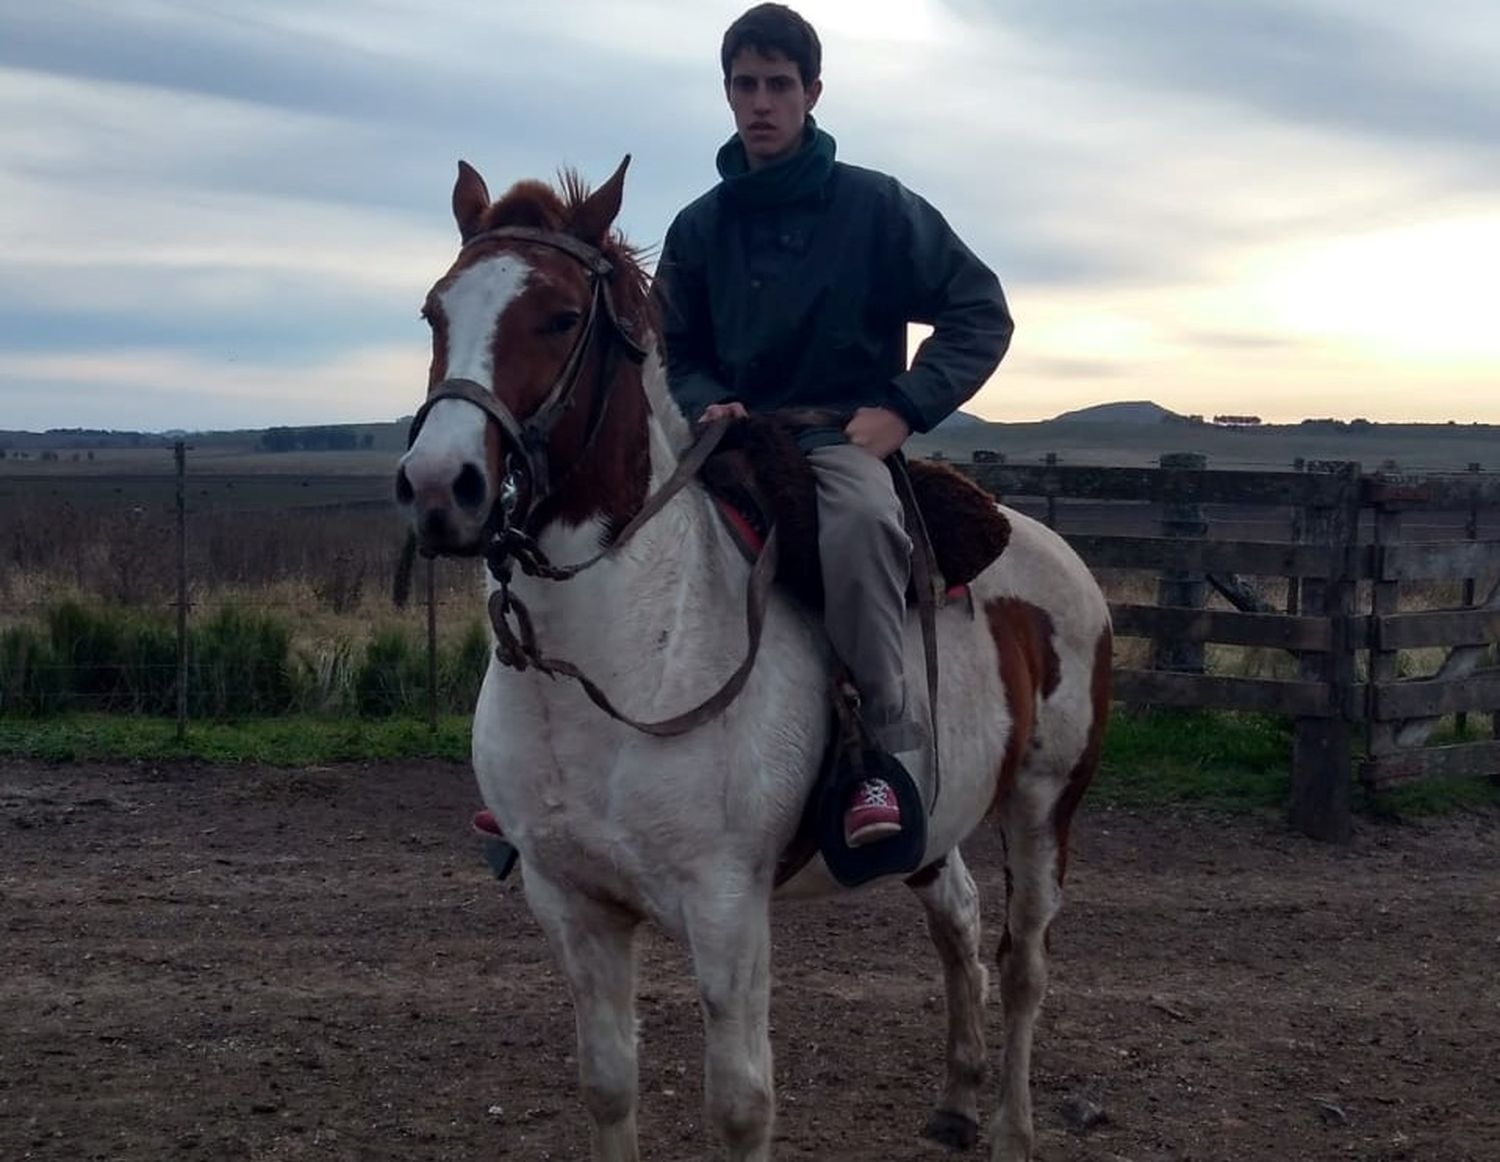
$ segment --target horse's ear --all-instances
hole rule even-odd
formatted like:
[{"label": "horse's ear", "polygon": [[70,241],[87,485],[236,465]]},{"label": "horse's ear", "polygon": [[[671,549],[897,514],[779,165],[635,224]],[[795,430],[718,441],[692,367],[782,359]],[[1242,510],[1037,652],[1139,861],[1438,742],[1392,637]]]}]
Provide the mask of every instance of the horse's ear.
[{"label": "horse's ear", "polygon": [[491,199],[486,185],[480,173],[461,159],[458,163],[458,177],[453,191],[452,200],[453,213],[462,239],[466,242],[478,232],[485,212],[490,206]]},{"label": "horse's ear", "polygon": [[570,223],[570,232],[581,240],[594,246],[600,246],[620,210],[623,196],[624,175],[632,158],[627,154],[609,180],[585,200],[575,212]]}]

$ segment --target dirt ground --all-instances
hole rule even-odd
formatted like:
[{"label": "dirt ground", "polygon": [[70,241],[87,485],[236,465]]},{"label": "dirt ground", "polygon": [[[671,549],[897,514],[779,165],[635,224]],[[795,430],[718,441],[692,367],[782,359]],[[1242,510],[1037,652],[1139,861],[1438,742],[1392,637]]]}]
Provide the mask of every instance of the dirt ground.
[{"label": "dirt ground", "polygon": [[[209,767],[0,765],[0,1159],[572,1159],[588,1157],[588,1128],[575,1092],[571,1008],[515,881],[496,885],[465,828],[475,798],[465,769],[435,763],[287,771]],[[1275,822],[1092,810],[1080,820],[1068,904],[1054,932],[1052,990],[1039,1027],[1034,1077],[1040,1156],[1046,1160],[1500,1159],[1500,817],[1488,815],[1413,827],[1364,823],[1351,850],[1333,850],[1286,835]],[[779,1159],[899,1160],[943,1157],[916,1136],[937,1085],[942,1033],[941,987],[915,899],[898,887],[779,913],[774,997]],[[646,940],[642,982],[642,1147],[648,1160],[714,1157],[701,1120],[699,1015],[681,955],[655,934]],[[1001,898],[998,847],[987,835],[969,848],[994,942]],[[1083,1099],[1102,1108],[1104,1121],[1088,1131],[1071,1128],[1063,1106]]]}]

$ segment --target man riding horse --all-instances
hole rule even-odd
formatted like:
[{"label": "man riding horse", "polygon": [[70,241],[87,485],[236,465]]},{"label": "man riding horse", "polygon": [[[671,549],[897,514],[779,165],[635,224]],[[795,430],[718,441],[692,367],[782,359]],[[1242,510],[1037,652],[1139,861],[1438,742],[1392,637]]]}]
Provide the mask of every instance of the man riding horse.
[{"label": "man riding horse", "polygon": [[[846,831],[870,863],[908,843],[921,866],[903,880],[921,901],[943,970],[948,1013],[942,1087],[923,1133],[960,1149],[980,1138],[980,1089],[988,1064],[979,896],[959,845],[987,819],[1001,829],[1006,893],[997,961],[1004,1049],[994,1061],[999,1103],[987,1129],[991,1162],[1032,1162],[1036,1142],[1029,1077],[1034,1030],[1047,983],[1046,935],[1061,905],[1072,818],[1097,767],[1108,714],[1112,641],[1108,605],[1083,561],[1047,526],[1001,504],[984,509],[1005,529],[1005,550],[970,574],[968,601],[919,608],[946,680],[906,697],[899,638],[909,545],[883,458],[951,412],[995,368],[1012,330],[998,284],[930,207],[888,177],[834,162],[832,141],[807,116],[819,96],[817,37],[791,11],[756,8],[729,30],[722,61],[738,133],[719,158],[725,181],[675,220],[661,259],[654,312],[638,255],[618,233],[626,163],[596,191],[569,174],[558,189],[526,179],[495,200],[475,168],[461,162],[451,201],[461,246],[423,301],[433,343],[427,390],[395,478],[422,552],[483,558],[495,649],[475,705],[471,750],[488,832],[504,825],[522,865],[525,900],[547,935],[574,1001],[580,1090],[594,1127],[595,1162],[639,1160],[638,927],[651,922],[690,954],[704,1024],[704,1110],[733,1162],[770,1162],[776,1131],[770,1012],[772,899],[828,894],[846,885],[826,852],[846,852],[842,780],[819,782],[836,728],[827,709],[831,641],[860,686],[864,710],[886,751],[926,761],[916,717],[933,724],[943,777],[924,811],[905,772],[875,755],[908,814],[890,811],[888,787],[856,793]],[[805,403],[849,417],[808,442],[819,483],[828,631],[790,593],[769,587],[782,526],[751,565],[697,469],[725,424],[695,443],[687,420]],[[779,874],[819,787],[819,858],[786,881]],[[934,325],[909,370],[902,350],[909,321]]]},{"label": "man riding horse", "polygon": [[[724,34],[720,60],[737,133],[717,152],[720,183],[679,212],[667,234],[655,277],[671,393],[688,417],[701,422],[790,406],[830,408],[851,416],[843,427],[809,432],[800,438],[815,472],[826,631],[860,694],[861,715],[873,741],[915,774],[927,751],[927,729],[908,711],[902,648],[911,546],[886,458],[899,451],[912,432],[927,432],[970,398],[993,372],[1008,347],[1013,326],[999,282],[931,205],[885,174],[835,161],[835,140],[811,116],[822,91],[820,42],[811,24],[785,5],[765,3],[746,11]],[[884,778],[857,784],[844,819],[845,842],[853,848],[901,831],[898,799]],[[934,327],[907,368],[906,331],[910,322]]]}]

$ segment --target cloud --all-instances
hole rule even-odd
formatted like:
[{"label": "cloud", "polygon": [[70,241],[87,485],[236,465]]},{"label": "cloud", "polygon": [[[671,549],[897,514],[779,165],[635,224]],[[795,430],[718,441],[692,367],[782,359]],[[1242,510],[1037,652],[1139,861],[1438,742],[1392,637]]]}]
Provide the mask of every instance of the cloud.
[{"label": "cloud", "polygon": [[[1064,0],[1006,6],[1002,13],[983,2],[954,1],[955,10],[970,18],[998,22],[1070,52],[1077,64],[1120,78],[1124,83],[1238,104],[1286,123],[1355,131],[1367,137],[1427,149],[1458,145],[1499,155],[1500,86],[1490,53],[1474,52],[1472,46],[1500,42],[1500,20],[1492,6],[1440,0],[1417,11],[1380,3],[1309,3],[1304,0],[1208,0],[1199,4],[1172,0],[1118,0],[1109,4]],[[1465,27],[1463,42],[1430,34],[1430,27]]]},{"label": "cloud", "polygon": [[[669,0],[570,0],[567,22],[545,5],[267,0],[56,0],[0,10],[0,353],[0,404],[73,424],[86,409],[192,410],[191,427],[241,422],[262,398],[261,423],[304,421],[324,403],[282,389],[298,378],[341,407],[366,399],[405,409],[407,369],[386,382],[361,355],[425,343],[414,308],[454,251],[448,196],[457,157],[478,164],[494,191],[572,163],[597,181],[634,154],[621,225],[637,243],[658,242],[675,210],[713,183],[712,153],[731,127],[718,76],[718,37],[749,0],[682,5]],[[808,0],[801,6],[824,35],[826,92],[818,111],[846,160],[887,170],[930,199],[1003,278],[1021,327],[992,395],[1010,404],[1025,385],[1151,395],[1168,375],[1239,391],[1246,366],[1314,391],[1307,367],[1332,380],[1384,363],[1413,378],[1437,345],[1466,353],[1442,374],[1493,383],[1497,363],[1469,308],[1428,323],[1421,352],[1392,334],[1359,335],[1360,310],[1329,311],[1344,265],[1359,269],[1364,286],[1441,271],[1398,238],[1439,236],[1455,264],[1482,237],[1438,226],[1491,221],[1500,200],[1495,124],[1500,85],[1486,46],[1500,41],[1500,11],[1482,0],[1437,0],[1418,11],[1389,0],[1248,0],[989,3],[973,0]],[[117,387],[129,367],[161,375],[160,391]],[[76,378],[39,378],[38,358]],[[387,387],[347,394],[346,377]]]},{"label": "cloud", "polygon": [[201,358],[173,349],[126,348],[82,354],[0,354],[0,411],[11,428],[84,427],[155,430],[259,427],[274,423],[309,424],[386,420],[414,412],[426,390],[426,349],[419,343],[348,349],[331,358],[280,365],[270,361]]}]

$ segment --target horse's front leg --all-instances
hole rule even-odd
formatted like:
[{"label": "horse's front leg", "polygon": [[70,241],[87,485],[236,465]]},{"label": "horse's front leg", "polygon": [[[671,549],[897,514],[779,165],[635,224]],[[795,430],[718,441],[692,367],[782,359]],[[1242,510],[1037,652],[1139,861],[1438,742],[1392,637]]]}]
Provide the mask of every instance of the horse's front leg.
[{"label": "horse's front leg", "polygon": [[597,1162],[638,1162],[636,1116],[638,1083],[634,935],[639,919],[623,910],[566,891],[527,869],[524,886],[530,907],[545,931],[568,980],[575,1010],[579,1073],[584,1102],[595,1124]]},{"label": "horse's front leg", "polygon": [[714,898],[690,902],[686,908],[687,934],[695,966],[705,1024],[705,1093],[708,1116],[726,1142],[730,1162],[767,1162],[771,1157],[774,1099],[771,1045],[769,1035],[770,968],[769,889],[745,883],[740,890],[732,890],[727,879],[717,883]]}]

